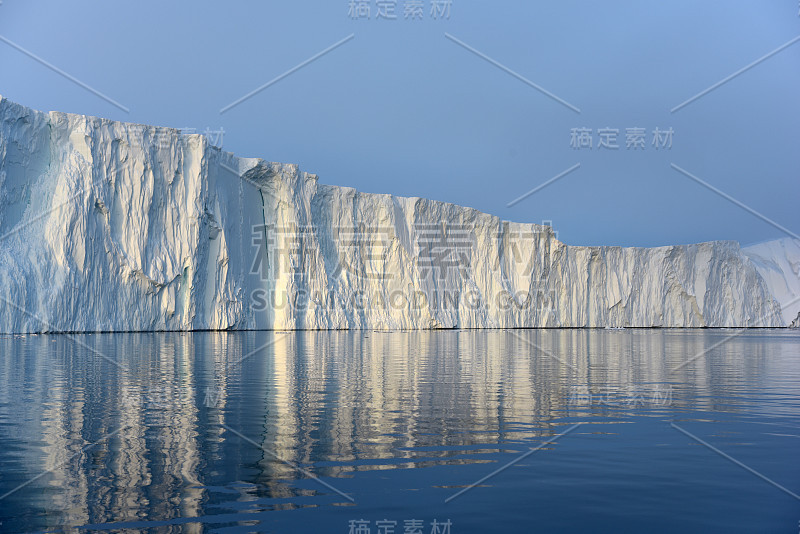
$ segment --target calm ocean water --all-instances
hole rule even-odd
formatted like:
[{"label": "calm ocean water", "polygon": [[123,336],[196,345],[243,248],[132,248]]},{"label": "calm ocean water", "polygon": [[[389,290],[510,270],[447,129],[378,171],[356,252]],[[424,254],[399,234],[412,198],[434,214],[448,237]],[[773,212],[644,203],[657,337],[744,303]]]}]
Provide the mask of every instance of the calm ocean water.
[{"label": "calm ocean water", "polygon": [[0,532],[253,532],[358,534],[584,532],[799,532],[800,504],[800,332],[784,330],[549,330],[537,331],[154,333],[150,334],[0,337]]}]

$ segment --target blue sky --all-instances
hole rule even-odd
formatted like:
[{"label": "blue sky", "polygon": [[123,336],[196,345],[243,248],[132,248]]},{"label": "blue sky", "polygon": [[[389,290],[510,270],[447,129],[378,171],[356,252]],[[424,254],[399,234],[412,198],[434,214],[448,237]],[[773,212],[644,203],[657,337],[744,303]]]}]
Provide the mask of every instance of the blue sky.
[{"label": "blue sky", "polygon": [[[370,19],[350,17],[348,0],[289,2],[132,2],[3,0],[0,6],[0,36],[38,56],[129,109],[124,111],[49,69],[4,42],[0,42],[0,94],[28,106],[166,126],[225,130],[223,147],[242,156],[297,163],[325,183],[355,187],[363,191],[427,197],[470,206],[511,221],[551,222],[565,243],[649,246],[728,238],[748,244],[786,234],[672,168],[674,164],[790,230],[800,234],[800,97],[800,42],[796,42],[678,110],[673,108],[800,35],[800,7],[797,1],[678,1],[554,2],[451,0],[449,18],[432,18],[430,0],[425,0],[422,20],[404,19],[405,0],[396,0],[396,20],[376,19],[378,0],[371,0]],[[352,34],[354,38],[226,112],[219,110]],[[627,128],[645,128],[645,148],[625,149]],[[575,128],[592,129],[592,149],[569,146]],[[579,163],[579,168],[510,207],[508,203]],[[653,129],[673,130],[672,148],[652,146]],[[597,146],[604,128],[617,130],[616,149]],[[485,59],[491,59],[554,95],[554,99]],[[446,32],[486,58],[445,37]]]}]

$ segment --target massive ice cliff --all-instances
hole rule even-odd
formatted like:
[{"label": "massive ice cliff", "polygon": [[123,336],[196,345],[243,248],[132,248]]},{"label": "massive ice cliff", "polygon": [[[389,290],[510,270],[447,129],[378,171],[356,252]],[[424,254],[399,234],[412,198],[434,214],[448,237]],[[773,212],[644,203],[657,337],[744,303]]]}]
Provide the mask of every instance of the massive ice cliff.
[{"label": "massive ice cliff", "polygon": [[56,112],[39,112],[0,98],[0,333],[59,331],[130,331],[212,329],[448,328],[517,327],[683,327],[786,326],[800,309],[789,301],[799,293],[797,242],[765,244],[743,251],[735,241],[649,248],[566,246],[544,225],[510,223],[469,208],[431,200],[360,193],[352,189],[319,184],[316,175],[301,172],[297,166],[236,157],[210,145],[203,135],[183,135],[177,130]]},{"label": "massive ice cliff", "polygon": [[783,322],[793,327],[800,327],[800,240],[789,238],[784,238],[749,246],[743,249],[745,254],[765,281],[774,297],[779,303],[782,309]]}]

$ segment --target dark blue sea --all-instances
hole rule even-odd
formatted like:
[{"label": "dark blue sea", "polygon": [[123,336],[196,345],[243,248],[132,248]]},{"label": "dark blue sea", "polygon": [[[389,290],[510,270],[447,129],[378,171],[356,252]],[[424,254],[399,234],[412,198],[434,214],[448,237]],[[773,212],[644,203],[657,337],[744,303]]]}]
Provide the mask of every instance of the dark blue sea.
[{"label": "dark blue sea", "polygon": [[383,534],[446,534],[560,532],[779,532],[795,534],[800,530],[800,332],[788,330],[605,330],[600,329],[389,332],[247,332],[0,336],[0,532],[173,532]]}]

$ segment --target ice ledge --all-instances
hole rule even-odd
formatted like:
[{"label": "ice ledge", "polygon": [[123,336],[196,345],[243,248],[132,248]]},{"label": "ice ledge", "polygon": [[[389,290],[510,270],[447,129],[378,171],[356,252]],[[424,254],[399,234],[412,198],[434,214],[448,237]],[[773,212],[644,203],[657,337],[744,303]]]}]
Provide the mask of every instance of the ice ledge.
[{"label": "ice ledge", "polygon": [[209,145],[204,136],[183,136],[175,129],[123,123],[73,114],[39,112],[0,98],[0,332],[238,329],[617,327],[694,327],[785,326],[796,316],[789,300],[798,281],[797,260],[784,245],[742,250],[735,241],[645,248],[567,246],[556,239],[550,227],[508,222],[473,209],[426,199],[360,193],[352,189],[325,185],[295,165],[240,158]]}]

